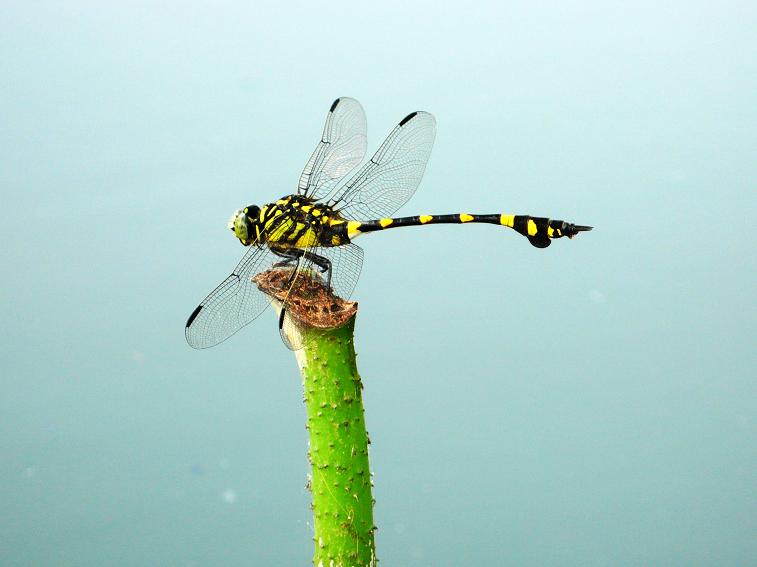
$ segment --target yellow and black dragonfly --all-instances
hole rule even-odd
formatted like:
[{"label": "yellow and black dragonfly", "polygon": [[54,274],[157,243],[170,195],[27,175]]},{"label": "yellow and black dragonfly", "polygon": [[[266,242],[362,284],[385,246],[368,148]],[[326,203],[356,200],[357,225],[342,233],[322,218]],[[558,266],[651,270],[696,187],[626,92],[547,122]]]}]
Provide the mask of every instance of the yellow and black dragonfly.
[{"label": "yellow and black dragonfly", "polygon": [[[394,218],[390,216],[410,199],[420,183],[434,143],[436,125],[434,117],[426,112],[413,112],[400,121],[369,161],[343,183],[347,175],[363,161],[367,149],[366,118],[361,105],[352,98],[343,97],[334,101],[328,111],[322,137],[301,174],[296,193],[261,207],[251,205],[235,212],[227,225],[248,250],[232,273],[196,307],[187,320],[185,332],[188,343],[195,348],[207,348],[222,342],[259,316],[271,302],[252,279],[257,275],[270,269],[285,268],[291,272],[285,285],[294,290],[299,278],[318,277],[339,297],[349,299],[362,268],[363,250],[351,241],[361,234],[398,227],[451,223],[487,223],[511,228],[526,237],[534,247],[546,248],[554,238],[570,237],[592,228],[541,217],[507,214],[468,214],[424,215]],[[292,344],[290,335],[282,332],[282,339],[291,348],[300,348],[301,344]],[[284,299],[279,324],[282,330],[287,303]]]}]

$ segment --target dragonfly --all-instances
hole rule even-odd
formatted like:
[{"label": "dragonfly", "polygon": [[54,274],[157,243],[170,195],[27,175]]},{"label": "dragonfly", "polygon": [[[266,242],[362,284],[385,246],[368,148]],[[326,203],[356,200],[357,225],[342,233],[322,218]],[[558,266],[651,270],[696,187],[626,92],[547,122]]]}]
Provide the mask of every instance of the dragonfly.
[{"label": "dragonfly", "polygon": [[247,250],[233,271],[192,312],[185,324],[185,335],[190,346],[200,349],[216,346],[255,320],[272,301],[256,284],[256,276],[269,270],[284,269],[289,274],[284,284],[288,291],[280,303],[279,327],[285,345],[295,350],[303,346],[284,330],[287,304],[304,278],[320,278],[331,293],[343,299],[351,297],[362,268],[364,250],[352,241],[362,234],[402,227],[441,224],[466,224],[485,223],[509,228],[522,235],[536,248],[545,248],[555,239],[574,236],[593,227],[528,215],[464,213],[399,217],[391,216],[412,197],[421,181],[435,140],[437,122],[431,113],[420,111],[410,113],[400,121],[369,160],[350,176],[363,161],[367,150],[367,129],[365,113],[359,102],[349,97],[335,99],[329,108],[321,137],[300,176],[296,192],[262,206],[250,205],[236,211],[226,225]]}]

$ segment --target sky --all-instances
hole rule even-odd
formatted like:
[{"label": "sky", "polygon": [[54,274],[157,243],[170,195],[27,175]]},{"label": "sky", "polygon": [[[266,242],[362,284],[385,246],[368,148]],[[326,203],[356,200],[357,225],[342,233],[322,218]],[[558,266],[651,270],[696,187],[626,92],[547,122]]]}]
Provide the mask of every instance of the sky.
[{"label": "sky", "polygon": [[293,192],[334,98],[356,97],[367,112],[369,151],[410,111],[426,110],[437,117],[437,138],[423,181],[400,215],[467,212],[529,214],[591,225],[596,229],[539,251],[512,231],[482,225],[413,227],[360,237],[366,260],[353,298],[360,302],[355,337],[371,446],[378,556],[384,565],[665,566],[748,565],[757,554],[756,275],[752,223],[757,213],[757,6],[750,2],[473,2],[466,4],[408,1],[361,4],[352,2],[4,2],[0,8],[0,318],[0,563],[3,567],[303,565],[312,558],[305,411],[295,357],[281,343],[272,311],[213,350],[195,351],[185,343],[183,323],[200,300],[232,270],[244,251],[224,225],[239,206],[266,203]]}]

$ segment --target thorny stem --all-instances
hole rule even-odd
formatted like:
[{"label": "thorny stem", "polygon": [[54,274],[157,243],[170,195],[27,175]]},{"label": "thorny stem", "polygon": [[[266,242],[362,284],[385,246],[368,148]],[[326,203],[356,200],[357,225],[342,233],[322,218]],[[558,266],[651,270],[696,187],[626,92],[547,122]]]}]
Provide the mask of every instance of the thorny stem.
[{"label": "thorny stem", "polygon": [[312,507],[314,516],[315,566],[360,566],[371,567],[376,565],[373,516],[372,484],[368,456],[368,436],[365,425],[362,397],[362,384],[356,365],[353,339],[354,315],[343,327],[327,330],[308,329],[304,332],[308,335],[304,348],[296,353],[302,376],[309,434],[309,458],[311,465],[311,473],[308,484],[312,493]]},{"label": "thorny stem", "polygon": [[312,494],[315,551],[313,561],[315,567],[373,567],[377,564],[374,535],[372,485],[368,453],[369,438],[366,430],[362,397],[362,382],[357,370],[353,335],[357,305],[334,296],[325,283],[301,276],[290,293],[283,291],[282,283],[287,281],[288,273],[274,270],[256,276],[255,280],[259,288],[273,297],[274,306],[280,309],[282,299],[287,301],[285,332],[289,344],[302,346],[295,354],[302,375],[309,441],[308,457],[311,465],[308,486]]}]

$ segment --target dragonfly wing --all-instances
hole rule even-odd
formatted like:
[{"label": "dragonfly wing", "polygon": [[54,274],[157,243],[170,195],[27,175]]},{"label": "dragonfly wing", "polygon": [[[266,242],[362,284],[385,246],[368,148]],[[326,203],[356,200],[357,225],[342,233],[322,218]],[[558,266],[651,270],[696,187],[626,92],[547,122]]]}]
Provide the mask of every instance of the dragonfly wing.
[{"label": "dragonfly wing", "polygon": [[425,112],[414,112],[403,119],[392,131],[370,160],[342,187],[336,191],[329,201],[344,217],[357,220],[368,220],[389,217],[412,197],[422,179],[434,142],[436,130],[436,123],[433,115]]},{"label": "dragonfly wing", "polygon": [[367,144],[367,128],[365,114],[359,102],[349,97],[342,97],[334,101],[327,115],[322,137],[301,174],[298,186],[298,194],[318,200],[324,198],[335,188],[339,181],[361,163],[365,156]]},{"label": "dragonfly wing", "polygon": [[187,320],[185,331],[186,339],[190,346],[199,349],[211,347],[222,342],[258,317],[270,303],[268,297],[259,290],[251,278],[257,273],[266,269],[272,265],[276,258],[266,246],[258,247],[253,246],[247,252],[234,271],[215,288],[195,309]]},{"label": "dragonfly wing", "polygon": [[[270,303],[268,296],[259,290],[252,278],[259,273],[268,270],[281,261],[281,257],[273,253],[267,245],[251,245],[232,273],[217,286],[193,311],[186,322],[185,335],[190,346],[199,349],[212,347],[224,341],[259,316]],[[268,229],[268,233],[275,237],[287,227],[280,222]]]},{"label": "dragonfly wing", "polygon": [[[318,247],[311,250],[313,254],[321,258],[325,258],[331,264],[331,285],[334,295],[344,300],[349,299],[354,291],[362,269],[363,259],[363,249],[357,245],[353,243],[334,247]],[[311,268],[314,262],[310,262],[305,268]]]}]

